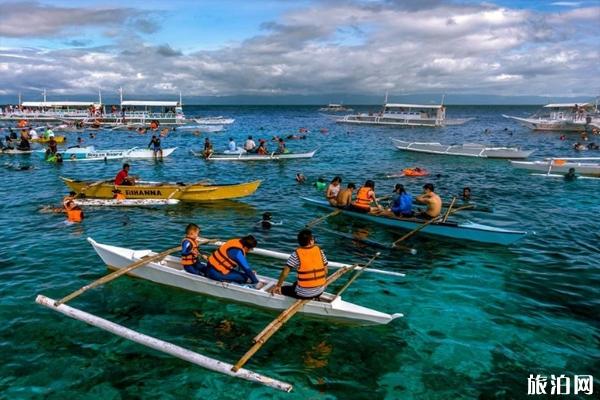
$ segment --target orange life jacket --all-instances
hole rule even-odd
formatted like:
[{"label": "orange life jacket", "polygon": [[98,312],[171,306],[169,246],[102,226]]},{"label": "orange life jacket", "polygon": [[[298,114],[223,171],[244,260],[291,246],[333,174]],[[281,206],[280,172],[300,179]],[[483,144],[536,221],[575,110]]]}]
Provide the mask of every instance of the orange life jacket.
[{"label": "orange life jacket", "polygon": [[189,241],[191,243],[192,247],[190,254],[186,255],[182,255],[181,260],[181,262],[182,266],[186,266],[195,265],[197,261],[199,252],[198,244],[196,240],[192,238],[186,236],[182,241],[182,248],[185,241]]},{"label": "orange life jacket", "polygon": [[114,195],[114,199],[119,200],[124,200],[126,199],[125,195],[124,195],[121,193],[117,193]]},{"label": "orange life jacket", "polygon": [[297,285],[305,288],[312,288],[326,285],[327,270],[323,260],[321,250],[318,246],[315,245],[310,247],[300,247],[295,250],[299,260],[299,267],[297,271]]},{"label": "orange life jacket", "polygon": [[208,259],[208,263],[218,271],[226,275],[237,266],[237,263],[233,260],[227,255],[228,250],[233,249],[238,249],[242,251],[245,256],[246,254],[240,239],[231,239],[222,245],[215,251],[211,255]]},{"label": "orange life jacket", "polygon": [[359,190],[358,190],[356,199],[352,204],[357,207],[365,209],[370,209],[371,199],[369,195],[369,192],[373,191],[372,190],[371,188],[362,186]]},{"label": "orange life jacket", "polygon": [[67,211],[67,217],[68,221],[73,222],[82,222],[84,215],[83,217],[83,212],[80,208],[76,207],[75,207],[68,210]]}]

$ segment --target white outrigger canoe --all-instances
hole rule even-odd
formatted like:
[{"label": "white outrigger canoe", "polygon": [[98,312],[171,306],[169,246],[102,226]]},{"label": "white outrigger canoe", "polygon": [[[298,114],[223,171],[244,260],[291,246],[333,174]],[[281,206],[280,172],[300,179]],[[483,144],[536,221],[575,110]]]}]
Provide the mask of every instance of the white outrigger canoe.
[{"label": "white outrigger canoe", "polygon": [[33,153],[35,151],[33,150],[24,150],[5,148],[7,149],[0,149],[0,154],[15,155],[29,155]]},{"label": "white outrigger canoe", "polygon": [[221,116],[216,116],[218,117],[213,117],[195,118],[193,119],[197,124],[202,125],[226,125],[233,124],[236,120],[232,118],[225,118]]},{"label": "white outrigger canoe", "polygon": [[432,154],[485,158],[508,159],[524,159],[530,156],[535,150],[522,150],[518,148],[506,147],[489,147],[479,144],[447,145],[434,142],[411,142],[391,138],[396,149],[404,151],[408,151]]},{"label": "white outrigger canoe", "polygon": [[[273,152],[266,155],[261,155],[254,153],[241,152],[225,154],[226,153],[217,154],[213,153],[206,159],[216,161],[274,161],[294,159],[305,159],[313,157],[317,150],[316,148],[314,151],[303,153],[277,153]],[[194,155],[203,157],[202,153],[193,152]]]},{"label": "white outrigger canoe", "polygon": [[[256,276],[263,285],[260,289],[237,284],[215,281],[203,276],[191,274],[182,269],[179,257],[167,256],[162,261],[149,263],[144,266],[130,272],[129,275],[162,284],[214,297],[272,310],[285,310],[294,303],[296,299],[280,295],[274,295],[269,292],[277,284],[277,279],[260,275]],[[347,302],[341,298],[325,292],[318,301],[309,301],[300,312],[308,316],[361,325],[386,324],[404,315],[399,313],[393,314],[388,314]],[[112,269],[121,269],[140,259],[158,254],[150,250],[136,250],[98,243],[91,238],[87,239],[107,266]],[[253,254],[279,258],[288,256],[282,253],[259,249],[254,249]],[[345,266],[344,264],[329,262],[330,267]],[[223,244],[218,241],[215,245]]]},{"label": "white outrigger canoe", "polygon": [[[133,159],[153,159],[155,156],[153,150],[134,147],[129,149],[119,149],[97,150],[92,146],[81,148],[71,148],[61,152],[59,152],[62,156],[64,161],[103,161],[110,160]],[[162,157],[165,158],[172,154],[177,149],[176,148],[166,148],[162,150]],[[45,157],[45,150],[39,150],[35,153],[42,157]]]},{"label": "white outrigger canoe", "polygon": [[75,204],[80,206],[99,207],[146,207],[157,206],[174,205],[179,204],[180,201],[176,199],[123,199],[125,200],[110,199],[79,198],[74,200]]},{"label": "white outrigger canoe", "polygon": [[224,130],[224,126],[222,125],[213,125],[207,124],[209,125],[183,125],[176,128],[173,128],[174,131],[198,131],[206,133],[213,133],[220,132]]},{"label": "white outrigger canoe", "polygon": [[545,172],[546,174],[555,173],[567,173],[570,168],[574,168],[577,174],[596,177],[600,177],[600,162],[584,162],[587,161],[600,161],[600,157],[580,158],[567,158],[548,158],[542,161],[510,161],[512,166],[519,169],[536,172]]}]

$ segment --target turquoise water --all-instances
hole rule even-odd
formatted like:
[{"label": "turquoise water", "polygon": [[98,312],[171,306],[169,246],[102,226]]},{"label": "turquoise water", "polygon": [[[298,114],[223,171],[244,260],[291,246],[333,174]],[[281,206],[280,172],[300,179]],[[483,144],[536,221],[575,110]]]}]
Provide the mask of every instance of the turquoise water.
[{"label": "turquoise water", "polygon": [[[411,154],[393,150],[389,137],[449,143],[480,142],[536,148],[536,158],[549,155],[578,156],[569,149],[573,140],[559,141],[560,133],[534,133],[500,117],[502,113],[524,115],[535,110],[531,107],[449,107],[449,117],[478,116],[466,125],[441,129],[400,129],[338,126],[318,114],[315,107],[251,107],[187,108],[187,113],[231,116],[237,119],[227,132],[208,134],[217,147],[225,148],[229,135],[241,143],[249,133],[256,137],[296,133],[301,126],[309,129],[308,139],[287,142],[293,152],[320,148],[314,159],[283,163],[209,163],[191,156],[186,148],[201,148],[204,138],[185,133],[173,133],[162,143],[180,148],[164,162],[133,161],[131,172],[148,180],[196,181],[206,179],[226,183],[264,179],[255,195],[235,202],[154,209],[88,209],[83,225],[66,226],[61,215],[38,213],[39,205],[58,203],[66,191],[58,176],[97,180],[114,176],[120,167],[120,162],[85,162],[48,165],[34,158],[1,156],[2,163],[33,164],[34,171],[1,170],[0,324],[0,397],[13,399],[132,398],[185,398],[388,399],[525,398],[528,374],[600,375],[599,304],[600,182],[587,180],[568,183],[511,169],[509,162]],[[348,327],[295,317],[248,363],[247,368],[295,384],[294,392],[287,394],[207,371],[124,340],[34,304],[36,293],[59,298],[107,272],[85,239],[89,236],[103,243],[160,250],[177,245],[187,222],[200,223],[206,236],[224,238],[252,232],[264,248],[293,250],[297,229],[324,212],[301,203],[299,195],[318,196],[313,186],[295,184],[294,175],[301,171],[311,179],[341,175],[346,182],[375,178],[379,195],[385,194],[399,181],[416,194],[424,182],[431,181],[446,201],[469,185],[477,201],[494,207],[495,213],[466,213],[456,217],[532,233],[509,248],[415,236],[407,243],[418,250],[416,255],[384,250],[374,267],[407,273],[404,279],[365,273],[344,293],[344,299],[387,312],[403,312],[405,317],[383,327]],[[123,278],[75,299],[71,305],[140,331],[230,363],[238,359],[251,344],[251,338],[274,317],[273,313],[227,303],[138,280]],[[317,228],[318,240],[331,260],[362,263],[374,250]],[[402,233],[337,216],[321,226],[349,233],[368,231],[369,239],[389,244]],[[85,143],[101,148],[145,146],[150,137],[120,132],[99,132],[95,140],[84,134]],[[384,179],[385,175],[410,166],[426,167],[434,174],[428,178]],[[253,227],[265,210],[284,224],[266,232]],[[276,277],[281,263],[256,257],[253,265],[262,273]],[[76,134],[68,134],[69,143],[75,143]]]}]

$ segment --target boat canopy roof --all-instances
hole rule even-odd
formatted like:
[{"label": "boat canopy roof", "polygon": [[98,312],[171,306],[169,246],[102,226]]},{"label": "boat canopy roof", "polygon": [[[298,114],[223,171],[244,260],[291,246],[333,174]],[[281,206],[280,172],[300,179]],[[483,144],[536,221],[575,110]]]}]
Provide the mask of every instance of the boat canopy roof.
[{"label": "boat canopy roof", "polygon": [[143,101],[130,100],[126,101],[122,101],[121,104],[123,106],[154,106],[175,107],[179,105],[180,104],[176,101]]},{"label": "boat canopy roof", "polygon": [[444,107],[441,105],[432,105],[412,104],[408,104],[392,103],[389,103],[385,104],[386,109],[387,108],[423,108],[438,109]]},{"label": "boat canopy roof", "polygon": [[549,104],[544,106],[544,108],[572,108],[576,106],[576,105],[582,107],[586,107],[590,105],[590,103],[556,103],[554,104]]},{"label": "boat canopy roof", "polygon": [[92,105],[98,107],[102,105],[93,101],[86,102],[76,101],[59,101],[47,102],[41,101],[43,102],[22,102],[21,106],[28,107],[58,107],[71,106],[88,107]]}]

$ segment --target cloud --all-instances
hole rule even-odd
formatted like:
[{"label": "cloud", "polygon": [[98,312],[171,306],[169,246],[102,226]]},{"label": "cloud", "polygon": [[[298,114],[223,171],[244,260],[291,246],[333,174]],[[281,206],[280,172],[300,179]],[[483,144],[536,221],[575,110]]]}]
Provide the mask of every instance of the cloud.
[{"label": "cloud", "polygon": [[[416,2],[402,1],[369,2],[325,0],[289,10],[275,20],[263,22],[258,35],[216,49],[183,53],[169,43],[157,44],[149,43],[136,34],[120,35],[118,26],[107,24],[104,29],[115,29],[112,45],[94,48],[42,49],[0,49],[0,87],[16,92],[28,88],[54,88],[65,93],[95,93],[99,87],[108,91],[122,86],[130,93],[154,95],[177,92],[179,88],[189,95],[251,95],[345,93],[380,95],[389,89],[390,94],[415,93],[486,93],[515,95],[536,94],[596,94],[600,88],[590,77],[600,75],[598,63],[600,52],[596,42],[600,29],[593,19],[600,15],[600,7],[575,8],[557,13],[503,7],[488,3],[481,5],[439,1]],[[151,33],[154,19],[145,27],[141,13],[128,9],[120,20],[141,33]],[[62,32],[69,24],[53,22],[53,32]],[[92,14],[99,10],[87,9]]]},{"label": "cloud", "polygon": [[4,2],[0,3],[1,10],[0,15],[0,36],[16,38],[27,37],[40,37],[45,38],[64,35],[68,33],[76,32],[85,27],[120,27],[124,24],[131,24],[133,28],[143,33],[154,33],[158,28],[157,24],[146,16],[141,16],[140,12],[131,8],[103,8],[63,7],[43,4],[33,1],[25,1],[21,2]]}]

